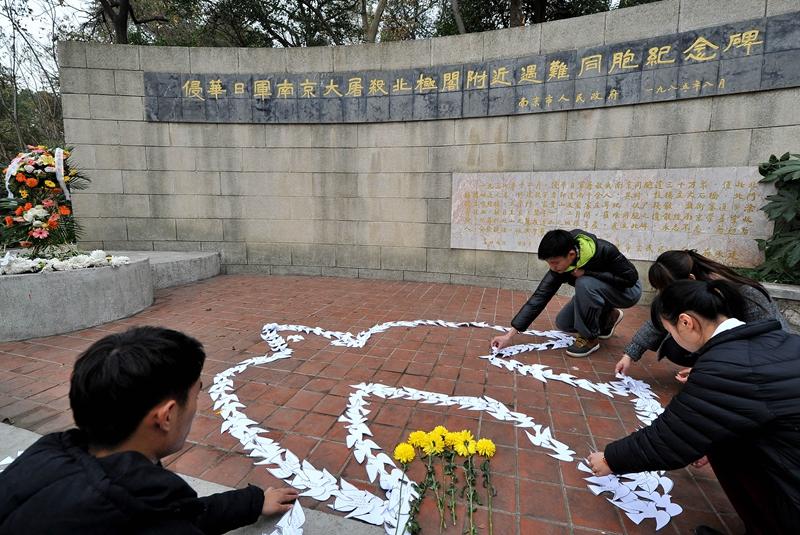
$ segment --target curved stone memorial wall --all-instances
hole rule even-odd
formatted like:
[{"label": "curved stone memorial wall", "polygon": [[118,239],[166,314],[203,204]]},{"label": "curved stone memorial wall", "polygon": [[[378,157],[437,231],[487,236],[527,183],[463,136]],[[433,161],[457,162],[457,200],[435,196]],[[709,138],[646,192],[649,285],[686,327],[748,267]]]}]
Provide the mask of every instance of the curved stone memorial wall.
[{"label": "curved stone memorial wall", "polygon": [[418,41],[300,49],[168,48],[64,43],[59,52],[67,143],[75,146],[74,156],[93,179],[91,189],[74,196],[88,244],[106,249],[219,250],[228,273],[311,274],[497,285],[528,289],[547,269],[534,255],[539,236],[549,226],[582,227],[614,240],[645,269],[660,249],[691,246],[733,264],[750,265],[759,259],[751,239],[767,235],[770,229],[758,211],[766,191],[756,184],[755,165],[772,154],[800,150],[800,5],[782,0],[667,0],[642,6],[521,28]]}]

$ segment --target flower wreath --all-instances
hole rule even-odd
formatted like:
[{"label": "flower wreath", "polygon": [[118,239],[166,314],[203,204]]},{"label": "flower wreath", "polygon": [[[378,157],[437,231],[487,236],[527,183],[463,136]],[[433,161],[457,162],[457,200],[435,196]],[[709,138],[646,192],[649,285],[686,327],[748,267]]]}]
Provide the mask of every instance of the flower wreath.
[{"label": "flower wreath", "polygon": [[28,147],[28,152],[18,154],[2,172],[0,186],[0,243],[3,248],[21,247],[31,250],[31,256],[43,256],[49,249],[77,243],[81,230],[73,214],[70,191],[86,188],[90,181],[69,164],[70,151],[59,148],[53,149],[40,145]]}]

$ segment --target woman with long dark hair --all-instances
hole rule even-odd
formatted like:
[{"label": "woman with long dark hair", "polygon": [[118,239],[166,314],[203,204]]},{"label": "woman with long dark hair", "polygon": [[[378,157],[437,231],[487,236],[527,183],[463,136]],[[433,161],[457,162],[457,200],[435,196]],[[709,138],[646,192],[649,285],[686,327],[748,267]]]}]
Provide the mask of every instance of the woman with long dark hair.
[{"label": "woman with long dark hair", "polygon": [[[723,280],[733,284],[744,299],[745,308],[740,319],[748,323],[765,319],[777,319],[785,330],[791,332],[787,323],[764,287],[756,281],[737,273],[729,267],[712,260],[692,250],[670,250],[661,254],[650,268],[648,275],[651,286],[660,292],[674,281],[687,279],[705,281]],[[632,363],[638,361],[646,350],[658,351],[658,359],[667,358],[680,366],[691,367],[693,363],[687,352],[678,346],[660,326],[648,321],[641,326],[624,350],[624,354],[615,367],[615,373],[627,374]],[[681,370],[675,378],[684,383],[689,370]]]},{"label": "woman with long dark hair", "polygon": [[[800,358],[800,336],[785,332],[777,320],[764,320],[746,324],[740,320],[747,307],[740,288],[724,280],[701,281],[681,280],[669,284],[655,300],[651,308],[652,323],[663,327],[680,346],[693,353],[696,363],[685,385],[653,423],[589,456],[588,463],[595,475],[619,474],[682,468],[706,455],[721,485],[746,527],[748,535],[796,533],[800,524]],[[700,527],[694,533],[717,533],[709,528]]]}]

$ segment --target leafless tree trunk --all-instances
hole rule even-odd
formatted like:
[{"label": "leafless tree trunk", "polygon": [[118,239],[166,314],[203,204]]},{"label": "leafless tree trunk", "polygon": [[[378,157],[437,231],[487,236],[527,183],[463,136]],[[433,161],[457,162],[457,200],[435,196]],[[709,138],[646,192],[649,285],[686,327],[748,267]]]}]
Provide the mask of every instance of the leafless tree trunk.
[{"label": "leafless tree trunk", "polygon": [[365,36],[364,38],[365,42],[374,43],[376,40],[378,31],[382,16],[388,0],[379,0],[372,18],[365,30]]},{"label": "leafless tree trunk", "polygon": [[451,5],[453,14],[457,27],[459,34],[466,34],[466,30],[461,13],[458,0],[451,0]]},{"label": "leafless tree trunk", "polygon": [[137,18],[133,6],[129,0],[99,0],[101,7],[101,12],[98,14],[106,21],[110,20],[114,31],[114,42],[117,44],[128,44],[128,24],[129,18],[135,25],[139,25],[157,21],[164,22],[169,22],[165,17],[158,16],[141,19]]},{"label": "leafless tree trunk", "polygon": [[523,25],[521,5],[521,0],[510,0],[510,27],[517,27]]},{"label": "leafless tree trunk", "polygon": [[360,13],[362,22],[362,27],[365,37],[369,27],[369,17],[367,5],[367,0],[361,0],[360,5],[361,5],[361,9]]},{"label": "leafless tree trunk", "polygon": [[541,23],[545,22],[546,18],[546,11],[548,0],[535,0],[535,18],[534,22]]},{"label": "leafless tree trunk", "polygon": [[12,120],[19,145],[19,150],[23,150],[25,145],[23,139],[20,128],[18,114],[17,97],[18,89],[16,71],[17,56],[16,49],[16,28],[12,32],[12,64],[11,68],[12,90],[12,99],[11,108]]}]

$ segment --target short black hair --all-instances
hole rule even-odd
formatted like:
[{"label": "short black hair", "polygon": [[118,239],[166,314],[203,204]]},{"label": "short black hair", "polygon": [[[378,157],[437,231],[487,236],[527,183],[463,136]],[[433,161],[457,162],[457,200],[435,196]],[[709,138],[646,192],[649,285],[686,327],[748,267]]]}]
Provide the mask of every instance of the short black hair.
[{"label": "short black hair", "polygon": [[72,373],[69,397],[76,425],[86,433],[89,443],[95,446],[114,447],[132,435],[148,411],[167,398],[173,397],[181,405],[186,403],[189,391],[199,378],[206,355],[200,342],[180,332],[164,328],[145,326],[104,337],[90,346],[77,360]]},{"label": "short black hair", "polygon": [[566,257],[571,250],[575,249],[576,245],[576,241],[570,232],[560,229],[556,229],[547,232],[543,237],[539,245],[537,255],[540,260],[546,260],[557,257]]}]

